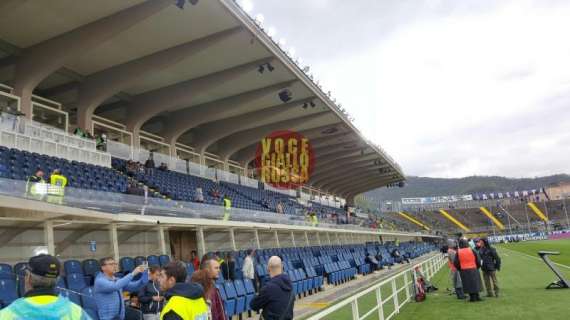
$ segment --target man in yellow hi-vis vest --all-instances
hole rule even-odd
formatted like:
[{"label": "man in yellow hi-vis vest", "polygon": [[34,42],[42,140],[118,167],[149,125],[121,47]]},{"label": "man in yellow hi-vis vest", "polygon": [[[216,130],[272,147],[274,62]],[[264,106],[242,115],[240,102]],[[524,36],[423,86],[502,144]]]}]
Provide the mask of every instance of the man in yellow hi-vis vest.
[{"label": "man in yellow hi-vis vest", "polygon": [[224,221],[228,221],[230,217],[231,212],[231,208],[232,204],[230,198],[226,195],[224,195],[223,200],[224,211],[224,215],[223,219]]},{"label": "man in yellow hi-vis vest", "polygon": [[161,320],[173,319],[192,320],[208,320],[208,306],[203,298],[204,292],[202,286],[196,283],[192,283],[186,282],[187,274],[186,266],[182,263],[178,261],[174,261],[167,264],[161,271],[159,278],[161,290],[165,292],[165,296],[168,301],[162,310],[160,317]]},{"label": "man in yellow hi-vis vest", "polygon": [[62,172],[58,169],[55,169],[52,173],[50,177],[51,190],[50,194],[53,194],[63,196],[64,194],[64,188],[66,187],[67,183],[67,178],[60,173]]},{"label": "man in yellow hi-vis vest", "polygon": [[52,173],[50,177],[50,185],[48,188],[48,196],[47,201],[51,203],[62,204],[63,202],[64,191],[67,184],[67,178],[60,173],[62,172],[58,169],[55,169]]},{"label": "man in yellow hi-vis vest", "polygon": [[16,300],[0,311],[0,319],[7,320],[16,320],[25,319],[29,320],[42,319],[85,320],[91,319],[87,313],[79,306],[59,294],[56,290],[58,276],[60,275],[61,264],[58,259],[50,255],[46,255],[42,254],[29,259],[28,266],[24,280],[25,282],[26,294],[22,297]]}]

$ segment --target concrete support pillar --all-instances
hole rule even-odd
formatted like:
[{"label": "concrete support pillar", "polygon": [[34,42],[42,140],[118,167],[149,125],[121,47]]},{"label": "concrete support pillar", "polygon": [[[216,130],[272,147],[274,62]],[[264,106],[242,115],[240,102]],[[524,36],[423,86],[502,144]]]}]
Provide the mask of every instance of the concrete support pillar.
[{"label": "concrete support pillar", "polygon": [[338,241],[336,241],[338,245],[342,244],[340,238],[339,233],[335,233],[336,237],[336,240]]},{"label": "concrete support pillar", "polygon": [[202,257],[207,252],[206,247],[203,227],[198,227],[197,230],[198,250],[198,256]]},{"label": "concrete support pillar", "polygon": [[53,255],[55,255],[55,249],[54,234],[53,221],[45,221],[44,224],[44,242],[47,248],[48,254]]},{"label": "concrete support pillar", "polygon": [[293,246],[293,247],[297,247],[295,239],[295,236],[293,231],[291,231],[291,239]]},{"label": "concrete support pillar", "polygon": [[111,249],[111,254],[117,263],[118,262],[120,258],[119,248],[118,237],[117,225],[116,223],[112,223],[109,228],[110,237]]},{"label": "concrete support pillar", "polygon": [[[132,131],[132,143],[133,141],[132,147],[134,159],[132,160],[137,161],[139,161],[140,141],[140,129],[136,129]],[[147,159],[140,159],[143,164],[144,162]]]},{"label": "concrete support pillar", "polygon": [[328,243],[330,245],[332,245],[331,236],[330,237],[330,232],[326,232]]},{"label": "concrete support pillar", "polygon": [[318,232],[316,232],[317,241],[319,246],[322,246],[321,238],[320,237],[320,233]]},{"label": "concrete support pillar", "polygon": [[87,52],[105,43],[105,42],[174,3],[172,0],[148,0],[92,22],[55,37],[29,47],[22,51],[16,62],[15,76],[13,85],[15,94],[21,97],[21,110],[31,120],[31,98],[32,92],[40,82],[69,62],[83,56]]},{"label": "concrete support pillar", "polygon": [[157,231],[158,233],[158,239],[160,254],[165,255],[167,254],[166,245],[165,231],[165,227],[163,226],[159,226]]},{"label": "concrete support pillar", "polygon": [[254,229],[254,233],[257,249],[261,249],[260,241],[259,236],[258,230],[256,229]]},{"label": "concrete support pillar", "polygon": [[277,248],[281,248],[279,240],[279,238],[277,230],[272,231],[274,232],[274,237]]},{"label": "concrete support pillar", "polygon": [[230,228],[229,230],[230,240],[232,247],[233,250],[236,251],[237,251],[237,248],[235,238],[235,233],[233,228]]},{"label": "concrete support pillar", "polygon": [[308,232],[306,231],[305,230],[304,234],[306,242],[306,246],[310,246],[311,245],[309,239]]}]

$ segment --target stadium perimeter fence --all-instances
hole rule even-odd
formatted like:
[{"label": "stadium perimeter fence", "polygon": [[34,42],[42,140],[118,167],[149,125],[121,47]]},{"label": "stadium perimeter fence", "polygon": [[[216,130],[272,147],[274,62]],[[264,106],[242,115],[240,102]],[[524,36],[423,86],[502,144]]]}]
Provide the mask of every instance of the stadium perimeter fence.
[{"label": "stadium perimeter fence", "polygon": [[[414,268],[419,267],[424,276],[429,280],[447,263],[447,258],[439,253],[422,262],[417,263],[394,275],[348,298],[337,303],[332,306],[309,317],[307,320],[331,319],[331,315],[349,306],[350,306],[353,320],[376,319],[373,315],[377,312],[377,319],[383,320],[387,320],[391,319],[400,312],[401,308],[407,303],[414,300],[415,294],[416,273]],[[363,305],[370,304],[362,300],[370,299],[372,295],[375,299],[373,305],[369,310],[360,310]]]}]

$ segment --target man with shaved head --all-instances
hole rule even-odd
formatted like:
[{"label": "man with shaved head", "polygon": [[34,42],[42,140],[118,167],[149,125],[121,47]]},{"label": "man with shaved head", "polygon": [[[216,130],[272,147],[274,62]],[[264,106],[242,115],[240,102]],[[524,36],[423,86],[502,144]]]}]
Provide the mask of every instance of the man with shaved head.
[{"label": "man with shaved head", "polygon": [[256,311],[262,310],[262,319],[267,320],[289,320],[293,319],[293,312],[295,295],[292,289],[292,283],[288,276],[283,273],[283,267],[281,258],[277,256],[272,256],[268,262],[268,272],[270,276],[270,279],[261,289],[258,296],[253,299],[250,304],[251,308]]}]

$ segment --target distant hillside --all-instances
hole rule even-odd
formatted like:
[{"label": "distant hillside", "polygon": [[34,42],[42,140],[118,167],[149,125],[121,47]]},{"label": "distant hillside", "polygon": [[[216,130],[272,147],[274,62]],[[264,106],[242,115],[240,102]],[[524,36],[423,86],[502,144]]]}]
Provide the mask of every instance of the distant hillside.
[{"label": "distant hillside", "polygon": [[462,178],[449,179],[445,178],[439,178],[417,177],[413,176],[407,177],[406,186],[402,188],[383,188],[370,191],[364,194],[370,199],[375,201],[392,200],[400,200],[401,198],[435,196],[453,195],[496,192],[504,192],[508,191],[536,189],[560,182],[570,182],[570,175],[566,174],[559,174],[557,175],[533,178],[522,178],[520,179],[495,176],[474,176]]}]

